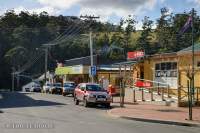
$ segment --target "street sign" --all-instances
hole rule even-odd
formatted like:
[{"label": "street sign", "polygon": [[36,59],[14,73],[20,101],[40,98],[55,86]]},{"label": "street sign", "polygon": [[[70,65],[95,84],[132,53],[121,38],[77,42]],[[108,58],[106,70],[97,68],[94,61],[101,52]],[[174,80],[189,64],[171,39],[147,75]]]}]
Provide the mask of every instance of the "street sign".
[{"label": "street sign", "polygon": [[91,76],[95,76],[96,74],[96,66],[90,66],[89,73]]}]

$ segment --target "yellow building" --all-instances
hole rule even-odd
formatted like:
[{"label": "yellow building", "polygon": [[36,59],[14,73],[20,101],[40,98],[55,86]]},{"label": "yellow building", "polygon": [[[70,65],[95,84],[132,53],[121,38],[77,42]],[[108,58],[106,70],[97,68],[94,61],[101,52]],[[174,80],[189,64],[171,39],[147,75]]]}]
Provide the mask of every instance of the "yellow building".
[{"label": "yellow building", "polygon": [[[133,77],[136,78],[148,80],[152,81],[157,83],[166,84],[168,85],[170,89],[170,93],[176,96],[177,96],[178,100],[180,106],[187,101],[188,85],[189,77],[191,77],[192,67],[192,47],[190,47],[175,53],[172,53],[158,54],[146,57],[144,60],[134,65],[134,70]],[[200,44],[196,44],[195,47],[195,65],[194,63],[195,71],[195,81],[194,100],[198,103],[200,100],[200,70]]]}]

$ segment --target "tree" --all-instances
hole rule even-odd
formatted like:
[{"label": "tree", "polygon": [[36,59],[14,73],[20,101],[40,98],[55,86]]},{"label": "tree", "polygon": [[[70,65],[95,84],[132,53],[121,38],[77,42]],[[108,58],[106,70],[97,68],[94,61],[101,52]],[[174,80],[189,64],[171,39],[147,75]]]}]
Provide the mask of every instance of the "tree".
[{"label": "tree", "polygon": [[141,34],[142,35],[138,38],[137,43],[137,49],[141,50],[145,50],[145,53],[148,54],[152,54],[151,46],[149,45],[151,45],[152,37],[152,31],[153,33],[152,29],[153,21],[148,19],[150,18],[146,16],[145,16],[143,20],[143,24]]},{"label": "tree", "polygon": [[136,23],[136,21],[134,17],[135,16],[129,15],[127,19],[125,20],[124,21],[124,25],[126,25],[124,32],[124,45],[123,46],[125,51],[125,55],[128,51],[128,49],[132,47],[131,44],[131,37],[132,33],[136,31],[135,25]]},{"label": "tree", "polygon": [[172,26],[172,15],[173,14],[169,13],[169,9],[165,7],[161,9],[161,15],[160,19],[157,20],[156,34],[157,40],[159,46],[157,46],[161,49],[158,49],[158,52],[169,52],[170,45],[174,45],[169,43],[171,43],[171,37],[173,33],[171,32]]}]

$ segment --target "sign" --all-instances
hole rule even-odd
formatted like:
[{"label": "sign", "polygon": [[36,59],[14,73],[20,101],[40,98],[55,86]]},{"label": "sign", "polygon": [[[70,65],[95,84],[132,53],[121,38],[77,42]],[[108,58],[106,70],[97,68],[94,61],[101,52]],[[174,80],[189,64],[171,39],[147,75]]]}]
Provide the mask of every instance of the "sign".
[{"label": "sign", "polygon": [[138,81],[140,80],[136,81],[135,86],[138,87],[151,87],[153,85],[149,82],[145,81]]},{"label": "sign", "polygon": [[127,59],[131,60],[129,59],[135,59],[139,58],[144,57],[145,54],[144,51],[141,50],[141,51],[128,52],[127,55]]},{"label": "sign", "polygon": [[97,71],[96,66],[90,66],[89,73],[91,76],[95,76],[96,74],[96,69]]}]

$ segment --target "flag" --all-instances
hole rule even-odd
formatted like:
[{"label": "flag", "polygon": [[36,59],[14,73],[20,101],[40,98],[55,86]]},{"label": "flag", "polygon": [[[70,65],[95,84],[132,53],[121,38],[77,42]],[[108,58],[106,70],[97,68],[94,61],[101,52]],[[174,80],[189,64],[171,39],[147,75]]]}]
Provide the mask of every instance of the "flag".
[{"label": "flag", "polygon": [[192,24],[192,17],[190,15],[187,21],[184,26],[183,26],[179,32],[179,36],[180,35],[186,32],[188,28],[190,28]]}]

